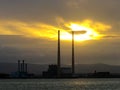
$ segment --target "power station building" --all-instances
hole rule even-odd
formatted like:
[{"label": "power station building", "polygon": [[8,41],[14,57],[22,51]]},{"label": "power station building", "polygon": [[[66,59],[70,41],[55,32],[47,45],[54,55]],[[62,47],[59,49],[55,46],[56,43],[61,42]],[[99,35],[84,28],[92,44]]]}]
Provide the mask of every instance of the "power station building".
[{"label": "power station building", "polygon": [[64,77],[62,78],[67,77],[71,77],[72,76],[71,71],[72,73],[71,68],[67,67],[61,67],[60,69],[60,73],[59,71],[60,75],[58,77],[58,66],[56,65],[49,65],[48,70],[43,72],[43,77],[50,78],[55,78]]},{"label": "power station building", "polygon": [[20,61],[22,60],[18,60],[18,70],[10,75],[12,76],[10,77],[22,78],[30,76],[29,75],[27,69],[27,62],[26,64],[24,60]]}]

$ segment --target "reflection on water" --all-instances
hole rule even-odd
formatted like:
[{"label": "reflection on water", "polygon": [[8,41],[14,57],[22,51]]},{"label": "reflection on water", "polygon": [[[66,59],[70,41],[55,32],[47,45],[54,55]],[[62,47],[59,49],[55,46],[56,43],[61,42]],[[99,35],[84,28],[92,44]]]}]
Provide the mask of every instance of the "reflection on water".
[{"label": "reflection on water", "polygon": [[14,80],[12,79],[10,80],[0,80],[0,90],[120,90],[120,79],[29,79],[25,80],[24,78],[24,80],[20,79],[19,80],[15,79]]}]

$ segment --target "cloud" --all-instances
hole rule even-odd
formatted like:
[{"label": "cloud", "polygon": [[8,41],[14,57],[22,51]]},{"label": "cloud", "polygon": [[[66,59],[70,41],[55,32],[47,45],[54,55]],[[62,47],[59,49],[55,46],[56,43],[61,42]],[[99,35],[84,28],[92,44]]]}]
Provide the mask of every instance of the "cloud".
[{"label": "cloud", "polygon": [[51,41],[44,39],[29,38],[17,35],[0,35],[0,61],[3,62],[15,62],[19,59],[24,59],[28,61],[30,63],[51,63],[55,62],[56,58],[57,46],[56,47],[57,43],[56,45],[57,42],[55,41]]},{"label": "cloud", "polygon": [[120,35],[107,35],[102,37],[105,39],[120,39]]},{"label": "cloud", "polygon": [[[94,28],[100,35],[103,35],[102,39],[96,41],[92,40],[88,40],[88,41],[83,43],[81,42],[76,42],[76,45],[78,45],[76,52],[77,57],[76,62],[81,63],[92,63],[99,62],[115,64],[119,64],[119,53],[120,53],[118,48],[120,48],[119,36],[120,32],[120,17],[119,19],[120,13],[119,11],[120,5],[119,6],[120,0],[0,0],[0,34],[3,35],[9,35],[8,37],[4,36],[0,37],[0,42],[1,52],[0,60],[2,61],[6,60],[8,62],[11,57],[11,61],[14,60],[18,59],[19,57],[16,58],[15,56],[22,56],[27,59],[31,60],[31,62],[44,62],[42,63],[51,62],[55,62],[56,55],[56,40],[53,39],[58,37],[57,36],[57,30],[59,29],[66,32],[65,30],[71,29],[67,26],[71,23],[83,24],[88,27]],[[71,59],[70,47],[71,43],[69,42],[62,42],[63,56],[61,57],[65,59],[62,61],[68,63]],[[7,54],[7,50],[9,50],[13,53],[10,57],[8,52]],[[13,35],[21,35],[19,36],[11,36]],[[9,58],[6,57],[9,56]],[[46,56],[48,57],[43,57]]]},{"label": "cloud", "polygon": [[[9,35],[11,36],[0,36],[0,61],[3,62],[17,62],[18,59],[25,59],[27,62],[32,63],[41,63],[39,64],[45,63],[43,64],[50,63],[56,63],[57,57],[57,41],[51,41],[44,39],[38,39],[28,38],[20,36],[15,36]],[[120,49],[120,43],[118,39],[111,40],[109,39],[105,39],[101,40],[97,40],[97,41],[92,40],[82,43],[84,42],[75,42],[75,59],[76,63],[97,63],[115,64],[120,64],[119,60],[120,58],[119,54],[120,52],[119,47]],[[62,64],[71,64],[71,42],[62,41],[61,44],[61,56]]]},{"label": "cloud", "polygon": [[0,22],[1,26],[0,24],[0,29],[1,33],[0,34],[3,35],[22,35],[28,37],[34,38],[37,37],[46,38],[47,37],[52,38],[56,37],[58,28],[54,26],[49,25],[41,23],[30,23],[26,22],[14,21],[2,21],[4,22]]},{"label": "cloud", "polygon": [[[70,21],[68,22],[63,19],[58,17],[58,19],[56,19],[56,23],[57,21],[58,25],[52,25],[40,22],[27,22],[12,20],[14,21],[0,21],[0,31],[1,31],[0,35],[22,35],[26,37],[33,38],[49,39],[53,40],[57,40],[57,31],[60,30],[61,30],[61,39],[63,39],[64,40],[66,36],[66,40],[67,38],[71,38],[71,34],[68,32],[70,32],[72,28],[69,26],[72,24],[80,25],[82,27],[86,27],[83,29],[87,29],[87,28],[92,30],[93,34],[96,33],[100,34],[102,37],[102,35],[106,35],[107,34],[103,32],[105,32],[111,28],[111,26],[109,25],[105,25],[104,23],[92,21],[93,20],[88,20],[88,19],[81,21]],[[94,34],[93,36],[91,32],[90,37],[93,37],[95,40]]]},{"label": "cloud", "polygon": [[109,31],[112,32],[119,32],[119,24],[118,24],[120,21],[119,17],[120,15],[119,10],[120,6],[119,5],[120,1],[118,0],[91,0],[93,1],[89,0],[34,0],[10,0],[12,1],[6,0],[1,0],[0,3],[0,20],[5,20],[9,21],[14,20],[25,22],[40,22],[45,24],[56,25],[54,26],[58,25],[58,24],[55,19],[58,17],[62,17],[63,19],[64,20],[68,22],[69,21],[82,21],[86,19],[89,19],[95,21],[101,22],[106,24],[110,24],[113,28]]},{"label": "cloud", "polygon": [[120,20],[119,18],[120,14],[118,11],[120,6],[119,5],[120,1],[118,0],[91,0],[93,1],[87,0],[43,0],[45,1],[41,0],[10,0],[12,1],[6,0],[1,0],[0,3],[0,9],[1,13],[0,17],[6,19],[15,19],[33,21],[39,21],[51,23],[54,22],[51,20],[58,16],[62,17],[67,20],[73,19],[71,20],[75,19],[79,20],[88,18],[97,20],[98,21],[103,21],[105,22],[117,20],[117,21]]}]

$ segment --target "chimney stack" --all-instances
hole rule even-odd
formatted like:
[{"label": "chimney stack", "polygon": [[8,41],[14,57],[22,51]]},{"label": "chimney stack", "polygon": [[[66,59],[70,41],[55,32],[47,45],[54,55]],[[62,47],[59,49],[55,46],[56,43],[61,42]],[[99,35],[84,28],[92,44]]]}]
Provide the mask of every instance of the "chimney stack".
[{"label": "chimney stack", "polygon": [[25,65],[24,61],[23,59],[22,67],[22,71],[24,74],[25,71],[25,67],[24,69]]},{"label": "chimney stack", "polygon": [[18,73],[20,77],[20,70],[21,72],[20,67],[20,60],[18,60]]},{"label": "chimney stack", "polygon": [[60,77],[61,70],[60,69],[61,65],[61,61],[60,58],[61,60],[60,55],[60,30],[58,30],[58,59],[57,63],[58,71],[58,77]]},{"label": "chimney stack", "polygon": [[72,31],[72,72],[73,76],[75,72],[75,66],[74,53],[74,31]]}]

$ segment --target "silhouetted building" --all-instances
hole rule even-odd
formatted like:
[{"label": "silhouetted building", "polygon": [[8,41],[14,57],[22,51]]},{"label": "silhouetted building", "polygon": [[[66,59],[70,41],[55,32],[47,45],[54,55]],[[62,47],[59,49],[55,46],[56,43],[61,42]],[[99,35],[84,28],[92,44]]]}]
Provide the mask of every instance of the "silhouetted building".
[{"label": "silhouetted building", "polygon": [[62,67],[61,70],[61,74],[71,74],[72,71],[71,68],[67,67]]},{"label": "silhouetted building", "polygon": [[94,73],[90,73],[89,72],[88,77],[92,77],[101,78],[111,77],[111,76],[110,72],[97,72],[96,69]]},{"label": "silhouetted building", "polygon": [[66,78],[72,77],[72,69],[68,67],[61,67],[61,77],[68,77]]},{"label": "silhouetted building", "polygon": [[11,77],[22,78],[30,76],[29,75],[27,71],[27,63],[24,62],[24,60],[20,61],[19,59],[18,62],[18,71],[11,74]]},{"label": "silhouetted building", "polygon": [[56,65],[49,65],[48,70],[43,72],[43,77],[57,77],[58,73],[58,66]]},{"label": "silhouetted building", "polygon": [[72,73],[72,72],[71,68],[65,67],[61,67],[60,70],[60,76],[58,76],[58,66],[56,65],[49,65],[48,70],[43,72],[42,76],[44,77],[51,78],[55,78],[59,77],[57,78],[62,77],[71,77]]},{"label": "silhouetted building", "polygon": [[94,74],[94,75],[99,76],[109,76],[110,74],[110,72],[97,72],[95,73]]}]

